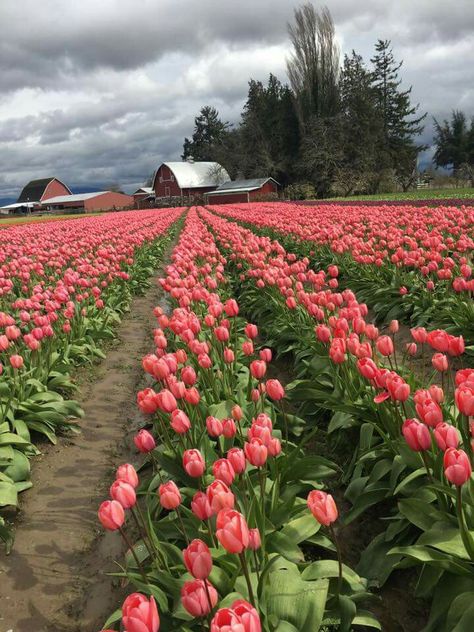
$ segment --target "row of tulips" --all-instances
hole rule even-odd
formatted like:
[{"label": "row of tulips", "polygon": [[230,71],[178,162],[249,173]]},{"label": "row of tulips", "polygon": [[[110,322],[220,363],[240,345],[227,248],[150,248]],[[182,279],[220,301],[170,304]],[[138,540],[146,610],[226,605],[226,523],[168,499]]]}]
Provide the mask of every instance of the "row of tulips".
[{"label": "row of tulips", "polygon": [[[464,613],[463,604],[474,596],[474,490],[472,478],[474,423],[474,369],[461,369],[454,376],[453,363],[463,359],[464,340],[443,330],[412,329],[413,341],[397,353],[398,321],[392,320],[384,333],[369,321],[367,305],[358,302],[352,290],[338,290],[338,268],[334,265],[325,270],[313,271],[309,260],[287,252],[279,242],[257,234],[223,217],[202,209],[198,212],[214,233],[228,259],[228,268],[244,312],[261,325],[268,343],[280,351],[292,353],[301,378],[287,386],[288,396],[306,418],[315,412],[315,424],[321,424],[321,409],[327,412],[327,432],[330,439],[344,434],[356,445],[351,459],[344,466],[345,496],[353,505],[342,521],[347,525],[376,504],[389,501],[388,527],[373,540],[362,556],[358,571],[377,585],[383,584],[394,568],[419,565],[421,570],[417,591],[421,597],[434,597],[432,612],[425,631],[451,630],[462,620],[474,625],[474,612]],[[433,375],[416,377],[408,367],[411,356],[432,353]],[[359,428],[358,442],[354,431]]]},{"label": "row of tulips", "polygon": [[466,337],[470,344],[474,344],[474,309],[472,300],[474,285],[472,252],[474,245],[474,209],[463,207],[414,208],[409,206],[401,208],[381,206],[375,208],[363,206],[343,207],[336,205],[309,208],[292,204],[254,204],[250,214],[245,206],[217,206],[220,213],[242,222],[251,220],[252,225],[270,236],[275,236],[291,251],[310,258],[314,266],[325,267],[336,262],[341,270],[341,283],[356,292],[360,300],[368,303],[378,320],[404,319],[415,326],[447,327]]},{"label": "row of tulips", "polygon": [[272,350],[261,346],[257,326],[243,320],[226,273],[226,261],[196,210],[191,208],[161,285],[174,304],[171,314],[155,307],[154,352],[142,358],[149,385],[137,394],[137,404],[146,418],[146,425],[133,439],[141,458],[134,464],[120,465],[108,499],[101,504],[98,514],[104,528],[121,534],[126,544],[125,574],[135,590],[105,624],[104,628],[140,632],[210,630],[214,632],[291,632],[323,629],[348,630],[358,626],[381,628],[372,615],[360,608],[371,598],[364,580],[342,563],[337,550],[338,511],[333,498],[322,489],[322,480],[335,474],[337,466],[326,458],[308,455],[302,442],[297,442],[288,425],[292,416],[284,409],[285,387],[276,379],[269,378]]},{"label": "row of tulips", "polygon": [[[75,430],[75,419],[83,414],[77,403],[64,395],[76,389],[68,373],[73,365],[103,357],[101,346],[106,339],[114,337],[114,328],[131,301],[132,294],[143,291],[169,236],[168,230],[184,210],[175,209],[164,212],[117,213],[82,219],[16,226],[0,230],[0,507],[17,506],[18,493],[31,486],[29,458],[39,452],[32,443],[39,433],[55,443],[57,431]],[[0,515],[0,536],[11,546],[12,533]]]}]

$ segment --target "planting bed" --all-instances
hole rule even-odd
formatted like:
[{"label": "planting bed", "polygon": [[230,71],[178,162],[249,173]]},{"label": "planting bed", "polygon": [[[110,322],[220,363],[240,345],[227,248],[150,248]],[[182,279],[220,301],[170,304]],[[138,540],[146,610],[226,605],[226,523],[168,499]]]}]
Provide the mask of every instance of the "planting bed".
[{"label": "planting bed", "polygon": [[[318,206],[261,203],[257,204],[128,213],[44,225],[39,233],[26,226],[0,231],[5,250],[0,279],[2,391],[5,445],[0,497],[4,506],[16,504],[18,492],[30,486],[28,457],[35,457],[38,432],[54,442],[56,432],[82,431],[72,446],[58,446],[38,465],[38,485],[29,491],[13,552],[2,560],[8,596],[24,614],[16,617],[10,603],[6,629],[121,631],[303,632],[371,629],[438,632],[469,630],[474,626],[474,498],[472,478],[472,417],[474,413],[474,369],[470,369],[474,329],[472,260],[474,215],[471,208],[414,208]],[[72,366],[101,358],[103,341],[116,335],[119,316],[131,304],[124,337],[136,322],[152,336],[139,370],[134,363],[147,347],[145,330],[129,339],[130,373],[122,390],[111,354],[83,406],[69,399]],[[60,573],[92,571],[98,582],[68,584],[68,608],[58,617],[36,605],[34,587],[22,582],[18,558],[47,592],[59,579],[44,581],[38,554],[53,560]],[[54,473],[69,449],[71,464],[65,481],[55,479],[57,500],[41,479],[49,462]],[[120,415],[138,382],[136,428],[131,439]],[[37,517],[52,502],[61,534],[48,546],[48,521]],[[132,292],[142,292],[159,266],[158,291],[147,290],[145,303],[131,303]],[[107,536],[94,545],[90,524],[93,504]],[[116,551],[118,592],[104,574],[111,549]],[[100,453],[124,439],[130,450],[104,462]],[[82,499],[68,485],[80,465],[87,470],[78,475]],[[97,442],[86,465],[80,456],[97,431]],[[9,548],[13,542],[7,520],[1,530]],[[81,553],[73,527],[88,542]],[[74,556],[66,552],[71,537]],[[105,401],[109,392],[116,409]],[[115,461],[116,473],[106,472]]]}]

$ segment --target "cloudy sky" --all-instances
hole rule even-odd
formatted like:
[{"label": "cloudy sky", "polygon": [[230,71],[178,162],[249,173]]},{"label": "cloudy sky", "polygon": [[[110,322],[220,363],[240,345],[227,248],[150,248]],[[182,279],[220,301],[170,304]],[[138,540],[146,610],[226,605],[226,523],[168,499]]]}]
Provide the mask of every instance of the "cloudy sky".
[{"label": "cloudy sky", "polygon": [[[161,161],[179,159],[184,135],[192,134],[193,118],[203,104],[215,105],[226,120],[237,121],[244,101],[248,78],[265,79],[271,71],[285,81],[285,60],[289,52],[286,26],[299,0],[76,0],[0,0],[0,200],[16,198],[22,186],[31,178],[55,175],[76,190],[119,183],[128,192],[139,186]],[[391,38],[396,58],[404,60],[403,78],[406,85],[413,84],[413,98],[428,114],[443,117],[457,107],[474,116],[474,0],[458,0],[452,4],[441,0],[326,0],[335,22],[342,52],[358,51],[368,60],[377,38]],[[429,125],[424,140],[431,142]]]}]

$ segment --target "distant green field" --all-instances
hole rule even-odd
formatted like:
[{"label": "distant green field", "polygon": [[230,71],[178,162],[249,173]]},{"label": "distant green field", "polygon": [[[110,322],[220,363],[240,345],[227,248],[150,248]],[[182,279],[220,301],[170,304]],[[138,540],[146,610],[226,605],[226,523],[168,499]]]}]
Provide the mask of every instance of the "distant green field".
[{"label": "distant green field", "polygon": [[401,192],[384,194],[367,195],[331,198],[336,201],[376,200],[385,200],[389,201],[396,200],[409,200],[452,199],[474,198],[474,188],[452,188],[450,189],[422,189],[411,191],[405,193]]},{"label": "distant green field", "polygon": [[0,216],[0,228],[25,223],[41,223],[59,220],[65,220],[88,217],[99,214],[98,212],[76,214],[52,215],[34,216],[36,215],[22,216]]}]

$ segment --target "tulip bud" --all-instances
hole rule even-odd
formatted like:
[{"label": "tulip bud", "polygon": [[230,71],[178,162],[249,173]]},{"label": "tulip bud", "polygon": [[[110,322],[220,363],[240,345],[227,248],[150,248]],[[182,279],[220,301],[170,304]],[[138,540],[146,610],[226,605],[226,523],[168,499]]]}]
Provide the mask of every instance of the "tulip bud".
[{"label": "tulip bud", "polygon": [[325,526],[328,526],[337,520],[338,514],[337,507],[332,496],[331,495],[319,490],[314,490],[309,493],[307,500],[308,507],[313,515],[319,523]]},{"label": "tulip bud", "polygon": [[188,475],[194,478],[202,476],[205,470],[205,463],[203,458],[199,450],[195,449],[186,450],[183,454],[183,467]]},{"label": "tulip bud", "polygon": [[155,441],[152,435],[146,430],[142,428],[134,438],[134,443],[138,450],[143,453],[147,453],[155,449],[156,445]]},{"label": "tulip bud", "polygon": [[127,632],[158,632],[160,625],[160,621],[157,607],[153,595],[149,598],[139,593],[133,593],[126,598],[122,606],[122,623]]},{"label": "tulip bud", "polygon": [[215,606],[218,600],[218,595],[216,590],[212,584],[206,579],[197,579],[185,582],[181,590],[181,601],[184,608],[192,617],[206,617]]},{"label": "tulip bud", "polygon": [[159,500],[162,507],[168,510],[173,510],[177,508],[181,503],[181,495],[179,490],[174,481],[169,481],[164,483],[159,486]]},{"label": "tulip bud", "polygon": [[243,515],[235,510],[226,508],[219,511],[216,522],[216,534],[217,538],[223,547],[230,553],[239,554],[248,547],[250,538],[248,526]]},{"label": "tulip bud", "polygon": [[114,482],[110,488],[110,495],[112,499],[117,501],[121,504],[124,509],[129,509],[136,505],[136,495],[134,487],[124,480],[119,479],[114,481]]},{"label": "tulip bud", "polygon": [[472,471],[471,465],[469,461],[469,458],[463,450],[459,450],[449,447],[444,454],[443,463],[446,479],[450,482],[457,486],[461,486],[470,479]]},{"label": "tulip bud", "polygon": [[201,579],[207,579],[211,573],[212,567],[212,559],[210,551],[207,545],[201,539],[194,539],[183,552],[183,557],[186,568],[194,578]]},{"label": "tulip bud", "polygon": [[108,501],[103,502],[99,507],[98,514],[99,519],[102,525],[105,529],[113,531],[118,529],[123,525],[125,518],[124,510],[121,504],[115,500]]}]

